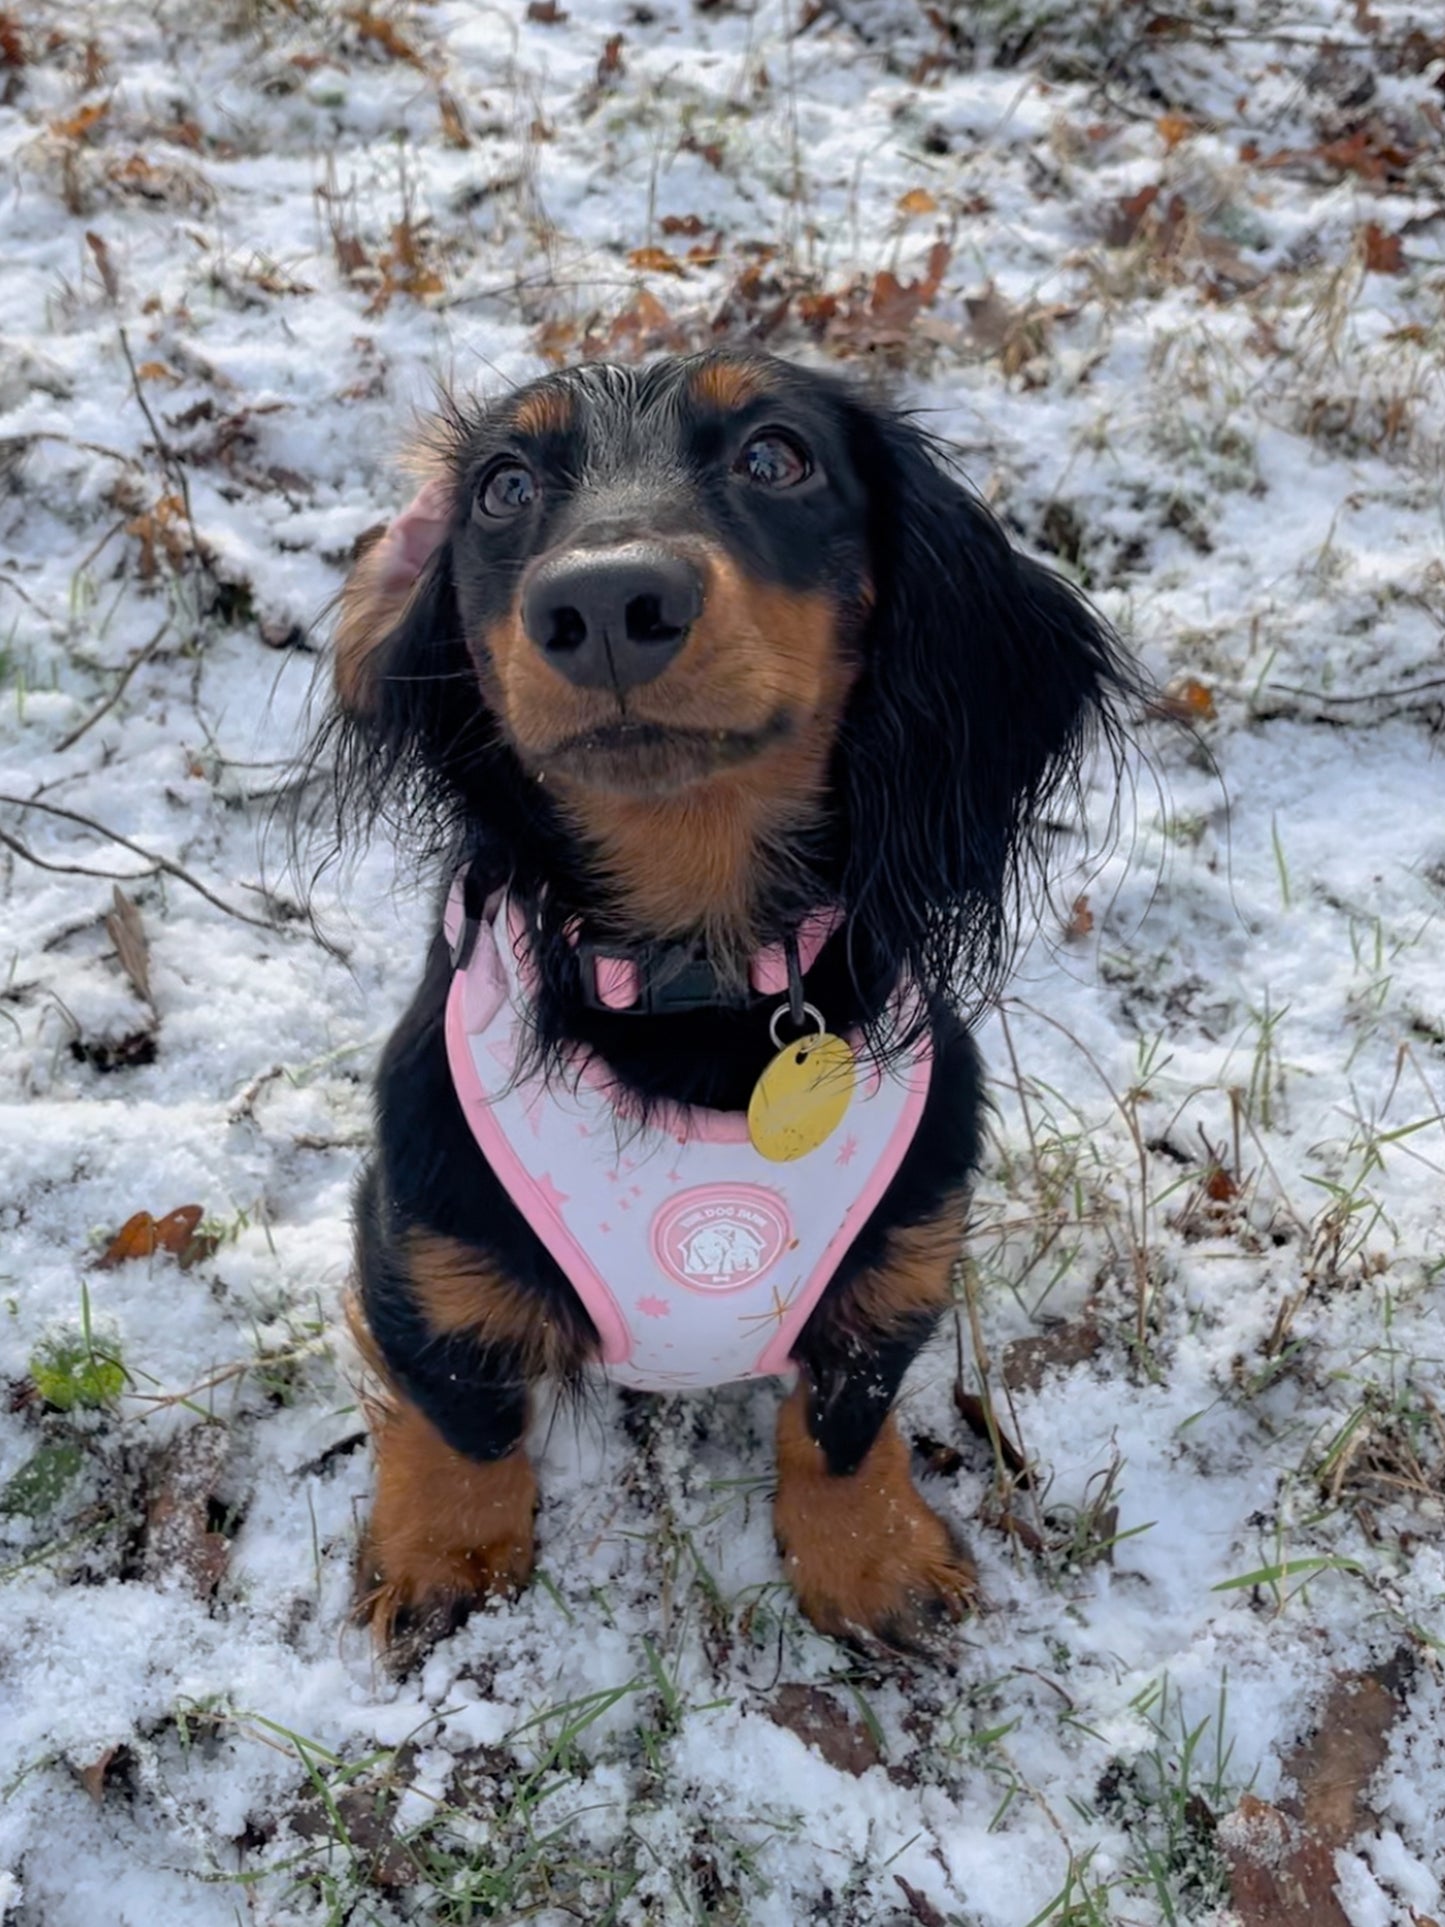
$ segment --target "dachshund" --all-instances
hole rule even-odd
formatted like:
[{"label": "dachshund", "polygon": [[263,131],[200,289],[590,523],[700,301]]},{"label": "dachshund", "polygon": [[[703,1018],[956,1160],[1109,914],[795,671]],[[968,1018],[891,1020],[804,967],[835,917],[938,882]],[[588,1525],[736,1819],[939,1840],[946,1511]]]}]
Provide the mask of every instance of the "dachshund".
[{"label": "dachshund", "polygon": [[547,375],[492,403],[447,402],[427,433],[421,493],[360,555],[341,594],[333,650],[334,697],[315,749],[332,774],[343,827],[384,825],[437,871],[439,895],[420,985],[378,1065],[375,1150],[357,1188],[355,1328],[383,1389],[370,1407],[377,1475],[357,1607],[383,1643],[437,1636],[532,1573],[537,1479],[524,1447],[539,1381],[673,1391],[771,1373],[788,1380],[777,1417],[775,1540],[801,1610],[825,1634],[895,1649],[916,1645],[976,1596],[968,1553],[915,1488],[892,1408],[903,1376],[950,1301],[985,1099],[968,1021],[1000,986],[1023,921],[1025,886],[1097,739],[1118,749],[1139,676],[1103,619],[1059,576],[1019,552],[920,425],[835,377],[757,353],[723,350],[628,367],[594,363]]}]

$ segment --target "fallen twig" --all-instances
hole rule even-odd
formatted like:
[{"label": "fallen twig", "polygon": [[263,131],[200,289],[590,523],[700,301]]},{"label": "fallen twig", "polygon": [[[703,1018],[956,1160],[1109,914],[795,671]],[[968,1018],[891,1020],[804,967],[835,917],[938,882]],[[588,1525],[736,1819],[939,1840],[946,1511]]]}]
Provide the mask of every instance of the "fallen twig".
[{"label": "fallen twig", "polygon": [[155,634],[131,659],[121,673],[111,693],[90,714],[55,745],[56,752],[69,749],[114,707],[134,674],[154,653],[170,626],[171,618],[169,613]]},{"label": "fallen twig", "polygon": [[[227,915],[254,927],[271,931],[279,927],[275,921],[256,918],[226,902],[181,865],[132,841],[93,818],[65,807],[41,801],[0,793],[0,804],[23,810],[33,809],[82,826],[127,849],[154,867],[148,874],[164,872],[185,884]],[[51,863],[39,857],[11,834],[0,830],[0,839],[17,854],[41,868],[65,873],[97,876],[132,882],[141,879],[134,873],[117,873]]]}]

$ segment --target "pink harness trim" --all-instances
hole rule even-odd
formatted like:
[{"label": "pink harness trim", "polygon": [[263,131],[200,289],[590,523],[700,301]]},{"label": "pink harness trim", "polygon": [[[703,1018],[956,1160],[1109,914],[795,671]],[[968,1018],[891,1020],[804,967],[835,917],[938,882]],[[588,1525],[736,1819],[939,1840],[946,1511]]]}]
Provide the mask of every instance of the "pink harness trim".
[{"label": "pink harness trim", "polygon": [[[620,1382],[646,1390],[701,1386],[789,1371],[792,1347],[838,1264],[889,1185],[916,1131],[931,1080],[932,1053],[926,1040],[895,1076],[859,1061],[859,1089],[833,1138],[790,1166],[770,1163],[752,1148],[743,1114],[667,1105],[636,1124],[634,1106],[598,1059],[578,1050],[571,1080],[520,1079],[516,1073],[529,1023],[531,961],[521,914],[505,899],[488,907],[466,965],[453,976],[445,1014],[446,1045],[456,1092],[478,1146],[516,1205],[576,1290],[600,1334],[604,1367]],[[447,904],[444,929],[455,945],[463,916],[460,879]]]}]

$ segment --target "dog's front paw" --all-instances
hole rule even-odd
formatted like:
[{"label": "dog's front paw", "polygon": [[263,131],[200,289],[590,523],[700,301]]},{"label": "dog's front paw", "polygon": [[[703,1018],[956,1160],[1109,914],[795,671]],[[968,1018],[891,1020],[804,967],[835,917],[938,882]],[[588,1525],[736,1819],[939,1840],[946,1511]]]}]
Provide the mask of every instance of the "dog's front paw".
[{"label": "dog's front paw", "polygon": [[801,1426],[780,1425],[775,1529],[786,1572],[803,1612],[820,1631],[851,1642],[906,1650],[921,1647],[942,1624],[958,1618],[978,1601],[975,1566],[944,1520],[927,1505],[912,1484],[904,1445],[890,1419],[863,1463],[854,1474],[840,1477],[829,1474],[821,1452]]},{"label": "dog's front paw", "polygon": [[369,1624],[394,1669],[403,1671],[441,1638],[457,1628],[485,1598],[513,1595],[529,1581],[535,1561],[536,1476],[520,1450],[496,1461],[476,1462],[451,1450],[416,1408],[396,1403],[381,1416],[376,1430],[377,1498],[358,1564],[357,1618]]},{"label": "dog's front paw", "polygon": [[532,1573],[536,1546],[529,1518],[525,1537],[467,1549],[405,1548],[399,1564],[394,1545],[392,1555],[378,1554],[375,1522],[364,1543],[358,1566],[357,1619],[369,1624],[393,1671],[406,1672],[433,1646],[463,1624],[474,1608],[490,1597],[509,1597],[524,1588]]}]

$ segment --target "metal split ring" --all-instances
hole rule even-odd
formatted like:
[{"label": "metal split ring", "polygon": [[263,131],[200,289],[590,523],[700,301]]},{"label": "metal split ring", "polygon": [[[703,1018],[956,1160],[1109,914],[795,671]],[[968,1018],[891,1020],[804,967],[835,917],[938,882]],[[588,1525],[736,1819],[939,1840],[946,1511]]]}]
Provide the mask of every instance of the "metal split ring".
[{"label": "metal split ring", "polygon": [[[770,1024],[770,1040],[775,1051],[780,1051],[783,1046],[777,1030],[782,1019],[790,1014],[789,1006],[785,1004],[779,1006],[773,1015]],[[811,1017],[820,1036],[826,1034],[826,1025],[820,1011],[810,1003],[803,1003],[802,1012],[804,1018]]]}]

